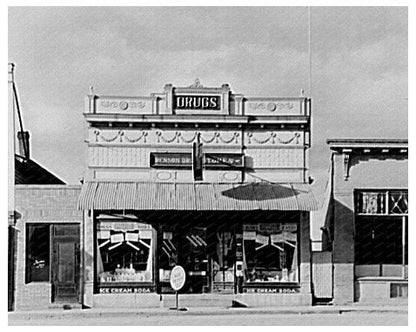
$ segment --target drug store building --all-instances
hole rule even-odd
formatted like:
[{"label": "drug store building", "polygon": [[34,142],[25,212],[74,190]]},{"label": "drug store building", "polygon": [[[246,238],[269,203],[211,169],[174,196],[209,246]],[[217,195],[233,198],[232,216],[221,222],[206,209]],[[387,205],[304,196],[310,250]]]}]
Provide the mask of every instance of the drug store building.
[{"label": "drug store building", "polygon": [[187,274],[185,286],[180,292],[184,305],[192,305],[192,300],[209,305],[222,303],[230,305],[232,299],[238,298],[249,305],[303,305],[312,303],[310,267],[309,213],[318,207],[309,187],[308,152],[310,145],[310,125],[311,103],[307,97],[285,98],[255,98],[233,93],[227,83],[217,87],[203,87],[198,80],[189,87],[176,87],[167,83],[162,93],[154,93],[147,97],[102,96],[90,93],[85,102],[87,171],[77,207],[85,212],[81,236],[83,285],[83,304],[90,307],[111,306],[129,306],[146,307],[168,305],[173,293],[169,283],[170,272],[175,265],[183,266]]}]

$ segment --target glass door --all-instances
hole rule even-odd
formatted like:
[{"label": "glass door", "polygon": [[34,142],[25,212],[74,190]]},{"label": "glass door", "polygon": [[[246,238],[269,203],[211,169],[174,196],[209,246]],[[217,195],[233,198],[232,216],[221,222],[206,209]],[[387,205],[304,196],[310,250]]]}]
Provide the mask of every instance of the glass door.
[{"label": "glass door", "polygon": [[179,261],[187,273],[187,279],[184,291],[191,293],[204,293],[209,292],[209,262],[207,252],[207,231],[205,227],[192,227],[182,233],[181,250],[179,257]]},{"label": "glass door", "polygon": [[234,232],[221,230],[216,232],[215,241],[216,239],[215,252],[212,258],[213,291],[227,293],[232,293],[234,289],[235,275],[235,259],[236,261],[235,253],[236,241]]}]

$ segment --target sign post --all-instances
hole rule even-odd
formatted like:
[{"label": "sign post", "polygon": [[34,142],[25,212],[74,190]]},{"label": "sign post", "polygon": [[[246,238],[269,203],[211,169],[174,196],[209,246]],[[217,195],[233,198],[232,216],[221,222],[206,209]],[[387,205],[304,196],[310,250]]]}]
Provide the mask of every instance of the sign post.
[{"label": "sign post", "polygon": [[184,286],[186,279],[186,275],[185,271],[182,266],[177,265],[172,269],[170,277],[170,281],[171,287],[175,290],[176,306],[175,308],[171,308],[171,310],[176,310],[185,311],[188,309],[184,308],[179,308],[178,302],[178,291]]}]

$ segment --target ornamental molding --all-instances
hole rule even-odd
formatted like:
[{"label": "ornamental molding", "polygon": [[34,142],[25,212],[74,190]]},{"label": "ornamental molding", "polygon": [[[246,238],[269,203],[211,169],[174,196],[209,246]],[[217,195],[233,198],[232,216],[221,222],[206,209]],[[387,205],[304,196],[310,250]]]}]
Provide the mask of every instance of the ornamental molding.
[{"label": "ornamental molding", "polygon": [[199,78],[196,78],[195,82],[188,87],[190,88],[197,89],[201,88],[205,88],[204,87],[200,82]]},{"label": "ornamental molding", "polygon": [[[241,133],[237,131],[233,132],[203,132],[193,131],[195,132],[183,131],[167,132],[159,130],[154,131],[142,130],[144,131],[121,130],[108,132],[97,129],[92,130],[93,142],[118,143],[142,143],[146,144],[152,142],[156,143],[175,144],[190,144],[196,141],[198,133],[200,133],[200,139],[203,144],[240,144]],[[294,133],[291,137],[284,139],[280,137],[278,132],[267,132],[263,133],[253,132],[246,132],[247,144],[252,145],[288,145],[292,143],[294,145],[299,145],[301,136],[299,132]]]},{"label": "ornamental molding", "polygon": [[[166,143],[191,143],[195,141],[199,132],[194,132],[192,136],[188,138],[185,137],[182,132],[178,131],[174,133],[172,137],[166,137],[162,131],[156,131],[157,141],[159,143],[163,142]],[[220,143],[229,144],[233,143],[235,140],[235,144],[239,144],[238,139],[240,135],[238,132],[234,132],[231,138],[227,139],[222,137],[222,134],[218,132],[214,132],[212,135],[208,136],[201,133],[200,138],[201,142],[207,144],[213,143],[218,144]]]},{"label": "ornamental molding", "polygon": [[253,143],[262,144],[268,144],[266,143],[274,144],[278,143],[283,144],[288,144],[294,142],[296,143],[294,144],[299,144],[299,138],[301,137],[300,133],[294,133],[294,135],[290,138],[286,140],[284,140],[279,137],[278,136],[276,132],[271,132],[268,134],[262,139],[260,139],[256,137],[258,134],[255,135],[254,133],[250,132],[248,133],[247,134],[248,140],[248,144],[255,144]]},{"label": "ornamental molding", "polygon": [[123,140],[124,140],[130,143],[136,143],[142,140],[145,144],[147,142],[146,137],[148,136],[148,132],[144,131],[142,131],[140,135],[138,137],[134,138],[128,136],[125,131],[121,130],[118,131],[115,135],[111,137],[107,137],[101,133],[101,131],[96,129],[96,130],[92,131],[95,136],[95,142],[99,142],[100,139],[105,142],[109,143],[114,142],[119,138],[119,142],[123,142]]}]

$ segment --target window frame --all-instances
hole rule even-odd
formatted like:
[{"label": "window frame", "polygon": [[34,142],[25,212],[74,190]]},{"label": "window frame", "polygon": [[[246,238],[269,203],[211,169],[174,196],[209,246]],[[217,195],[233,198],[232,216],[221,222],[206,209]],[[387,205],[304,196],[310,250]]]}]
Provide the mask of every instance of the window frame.
[{"label": "window frame", "polygon": [[[384,276],[383,265],[402,265],[402,277],[406,279],[406,271],[408,264],[408,211],[409,207],[408,200],[408,188],[356,188],[353,193],[354,219],[353,229],[354,239],[354,261],[356,266],[363,266],[370,265],[379,266],[379,277]],[[357,239],[359,235],[357,231],[359,221],[360,222],[378,222],[374,219],[387,219],[391,218],[401,222],[401,230],[400,243],[397,244],[402,247],[401,255],[401,262],[393,264],[381,262],[377,263],[367,263],[361,262],[357,265]],[[383,208],[378,212],[363,212],[363,202],[362,198],[364,193],[372,193],[384,196]],[[401,196],[398,200],[392,199],[393,196],[399,194],[404,196],[404,205],[405,209],[403,213],[395,213],[394,210],[401,198]],[[374,233],[376,227],[374,225],[370,227]]]}]

